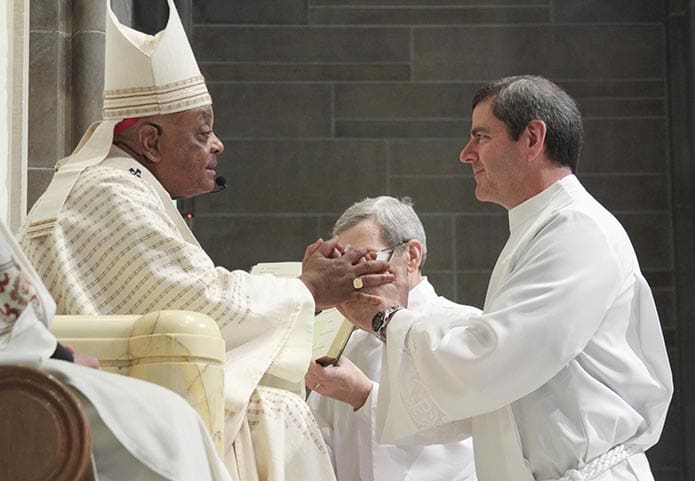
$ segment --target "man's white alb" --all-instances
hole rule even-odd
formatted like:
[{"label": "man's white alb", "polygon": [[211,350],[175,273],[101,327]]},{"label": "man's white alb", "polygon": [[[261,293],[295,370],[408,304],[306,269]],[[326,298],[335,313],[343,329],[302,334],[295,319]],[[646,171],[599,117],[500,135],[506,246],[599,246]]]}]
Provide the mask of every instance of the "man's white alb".
[{"label": "man's white alb", "polygon": [[[570,175],[509,211],[510,237],[494,268],[482,315],[465,318],[454,315],[425,315],[404,310],[393,316],[389,329],[378,401],[377,434],[382,442],[399,442],[410,439],[444,442],[471,428],[470,421],[496,412],[512,414],[511,418],[494,417],[501,431],[509,433],[510,445],[517,444],[522,461],[536,480],[560,479],[568,470],[578,470],[622,443],[646,450],[659,439],[673,390],[672,377],[653,296],[643,276],[629,238],[618,221],[583,188],[575,176]],[[498,446],[478,444],[474,435],[478,478],[482,481],[512,479],[494,474],[506,471],[507,458],[500,458]],[[595,479],[653,479],[645,454],[635,454]]]}]

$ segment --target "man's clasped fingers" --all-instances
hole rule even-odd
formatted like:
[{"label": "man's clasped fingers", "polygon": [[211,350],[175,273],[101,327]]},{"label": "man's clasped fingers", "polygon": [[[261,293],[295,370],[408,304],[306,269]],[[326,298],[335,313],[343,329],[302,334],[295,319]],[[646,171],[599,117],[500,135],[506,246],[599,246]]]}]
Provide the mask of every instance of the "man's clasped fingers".
[{"label": "man's clasped fingers", "polygon": [[357,290],[364,290],[393,282],[395,279],[395,275],[390,272],[384,272],[380,273],[362,274],[355,277],[360,280],[357,282],[353,282],[353,287]]}]

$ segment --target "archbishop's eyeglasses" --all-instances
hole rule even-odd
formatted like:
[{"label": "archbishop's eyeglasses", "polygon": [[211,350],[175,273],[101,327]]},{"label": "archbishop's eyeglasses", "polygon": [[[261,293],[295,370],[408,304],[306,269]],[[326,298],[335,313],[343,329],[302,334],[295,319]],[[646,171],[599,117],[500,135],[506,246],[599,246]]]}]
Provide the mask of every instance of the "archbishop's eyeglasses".
[{"label": "archbishop's eyeglasses", "polygon": [[408,239],[376,251],[376,260],[381,261],[386,261],[386,262],[390,261],[393,255],[395,248],[407,244],[410,240]]}]

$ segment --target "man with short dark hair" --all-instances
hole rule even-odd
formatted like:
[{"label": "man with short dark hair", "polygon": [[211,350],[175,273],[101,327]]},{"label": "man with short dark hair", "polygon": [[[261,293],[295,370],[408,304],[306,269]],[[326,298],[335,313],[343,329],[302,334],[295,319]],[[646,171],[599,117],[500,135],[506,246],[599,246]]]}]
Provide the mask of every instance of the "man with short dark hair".
[{"label": "man with short dark hair", "polygon": [[674,387],[655,303],[627,234],[619,222],[584,189],[574,174],[582,140],[581,116],[572,98],[555,84],[542,77],[521,76],[502,79],[482,88],[474,98],[470,140],[460,153],[460,161],[472,167],[478,200],[497,203],[508,210],[510,235],[492,273],[482,314],[470,317],[451,314],[423,314],[400,308],[396,283],[378,288],[371,302],[349,302],[340,309],[364,330],[376,330],[386,341],[377,412],[377,436],[382,442],[441,441],[473,431],[477,475],[481,481],[582,480],[653,480],[644,451],[658,441]]}]

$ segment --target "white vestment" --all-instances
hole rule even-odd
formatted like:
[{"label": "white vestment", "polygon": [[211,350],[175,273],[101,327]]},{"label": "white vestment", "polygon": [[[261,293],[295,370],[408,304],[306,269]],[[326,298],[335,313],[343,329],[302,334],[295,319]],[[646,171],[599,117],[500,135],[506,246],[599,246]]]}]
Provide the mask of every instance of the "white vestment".
[{"label": "white vestment", "polygon": [[[256,276],[215,266],[193,236],[165,190],[148,170],[117,147],[112,147],[108,158],[80,172],[51,229],[37,233],[31,230],[33,208],[19,233],[20,243],[56,301],[60,314],[138,314],[165,309],[184,309],[205,313],[217,321],[226,344],[225,369],[225,460],[233,477],[245,480],[333,479],[332,469],[325,445],[310,410],[297,394],[303,394],[303,377],[310,360],[313,324],[314,302],[309,291],[299,279],[281,279],[268,275]],[[263,379],[273,379],[283,386],[299,386],[296,394],[266,387],[257,389]],[[272,465],[263,464],[272,459]]]},{"label": "white vestment", "polygon": [[[393,445],[377,444],[374,435],[374,419],[379,386],[377,382],[381,370],[383,343],[375,336],[359,329],[353,333],[343,353],[372,380],[372,390],[364,405],[355,412],[351,405],[323,396],[316,392],[310,394],[308,401],[322,430],[328,446],[331,450],[338,481],[476,481],[471,438],[447,444],[421,445]],[[425,278],[409,292],[408,308],[414,312],[428,313],[442,308],[455,309],[463,316],[479,315],[480,310],[470,306],[459,305],[437,295],[432,285]]]},{"label": "white vestment", "polygon": [[[658,442],[674,387],[653,296],[640,270],[629,238],[617,220],[587,193],[573,174],[509,211],[510,237],[493,270],[482,315],[467,318],[456,313],[427,315],[407,310],[396,313],[389,326],[377,410],[377,434],[383,442],[430,439],[444,442],[473,429],[477,476],[482,481],[490,481],[512,461],[511,448],[520,448],[519,457],[536,480],[558,479],[569,470],[580,468],[620,444],[646,449]],[[595,478],[601,480],[652,480],[646,456],[636,454]]]},{"label": "white vestment", "polygon": [[186,481],[194,480],[217,481],[231,481],[230,477],[201,419],[185,400],[167,389],[143,381],[80,366],[64,361],[49,359],[58,342],[48,329],[55,311],[55,304],[5,226],[0,221],[0,275],[3,280],[0,290],[0,351],[0,364],[24,364],[44,370],[66,383],[80,398],[92,432],[92,452],[97,480]]}]

